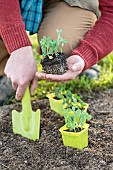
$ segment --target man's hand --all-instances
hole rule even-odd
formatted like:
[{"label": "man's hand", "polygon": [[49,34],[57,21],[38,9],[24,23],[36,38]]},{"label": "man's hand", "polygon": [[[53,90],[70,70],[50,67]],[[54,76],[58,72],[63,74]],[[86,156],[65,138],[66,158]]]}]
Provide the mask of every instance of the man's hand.
[{"label": "man's hand", "polygon": [[13,88],[16,90],[16,99],[19,100],[23,97],[25,90],[28,84],[30,84],[30,91],[31,95],[32,95],[34,91],[37,86],[37,79],[35,75],[36,71],[37,71],[36,64],[32,50],[32,47],[30,46],[25,46],[27,47],[23,47],[12,52],[9,59],[8,60],[5,69],[5,73],[7,76],[7,77],[11,79]]},{"label": "man's hand", "polygon": [[84,68],[85,64],[84,60],[79,56],[77,55],[72,55],[74,56],[69,56],[71,57],[67,58],[68,71],[62,75],[58,75],[48,74],[41,72],[37,72],[36,75],[39,79],[44,79],[49,81],[64,82],[64,83],[69,81],[70,80],[75,79],[76,76],[81,73]]}]

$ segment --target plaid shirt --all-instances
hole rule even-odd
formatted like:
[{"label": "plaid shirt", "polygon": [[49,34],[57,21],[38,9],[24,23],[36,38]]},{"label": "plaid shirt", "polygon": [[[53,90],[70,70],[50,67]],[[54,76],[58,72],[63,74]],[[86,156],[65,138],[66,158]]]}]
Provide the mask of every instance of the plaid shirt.
[{"label": "plaid shirt", "polygon": [[30,35],[35,34],[37,31],[41,22],[42,18],[42,9],[44,1],[45,0],[21,0],[21,13],[23,20],[25,24],[26,30],[30,32]]}]

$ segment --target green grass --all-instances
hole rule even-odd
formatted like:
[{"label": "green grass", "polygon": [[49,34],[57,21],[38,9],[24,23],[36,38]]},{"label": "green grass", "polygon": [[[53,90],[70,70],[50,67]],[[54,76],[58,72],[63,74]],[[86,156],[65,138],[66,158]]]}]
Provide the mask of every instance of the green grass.
[{"label": "green grass", "polygon": [[[87,79],[87,78],[83,76],[79,79],[79,78],[74,79],[76,80],[69,81],[69,82],[65,84],[61,83],[58,83],[48,82],[44,80],[40,80],[38,83],[38,87],[35,91],[35,94],[33,98],[37,98],[40,99],[45,98],[48,92],[53,91],[55,86],[65,86],[66,89],[70,89],[73,93],[79,91],[87,91],[85,92],[99,91],[101,90],[113,88],[113,52],[99,62],[99,66],[100,72],[99,79],[97,80],[91,80],[91,81]],[[37,41],[37,37],[38,36],[34,35],[30,37],[31,41],[33,45],[33,49],[34,55],[36,59],[39,72],[42,69],[40,63],[41,56],[37,53],[37,48],[38,44]]]}]

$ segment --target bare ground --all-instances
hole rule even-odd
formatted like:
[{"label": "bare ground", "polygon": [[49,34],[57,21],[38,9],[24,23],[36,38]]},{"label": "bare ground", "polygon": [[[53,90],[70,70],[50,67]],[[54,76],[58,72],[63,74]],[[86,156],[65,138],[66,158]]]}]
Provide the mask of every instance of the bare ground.
[{"label": "bare ground", "polygon": [[18,135],[13,134],[12,130],[11,117],[11,110],[14,109],[21,110],[21,106],[19,103],[11,105],[0,107],[0,130],[1,134],[0,139],[0,170],[113,170],[113,89],[103,91],[98,92],[100,93],[86,94],[82,94],[82,99],[90,104],[88,111],[93,117],[89,122],[89,143],[88,147],[81,150],[63,146],[61,135],[59,129],[64,123],[64,119],[56,113],[50,110],[49,102],[47,99],[34,101],[32,104],[33,111],[40,107],[41,111],[41,135],[39,141],[32,141],[22,137]]}]

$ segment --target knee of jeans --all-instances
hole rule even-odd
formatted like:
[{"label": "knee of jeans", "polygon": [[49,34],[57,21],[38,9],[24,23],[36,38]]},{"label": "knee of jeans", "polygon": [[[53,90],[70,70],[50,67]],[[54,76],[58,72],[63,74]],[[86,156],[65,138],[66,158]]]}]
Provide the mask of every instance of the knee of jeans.
[{"label": "knee of jeans", "polygon": [[68,57],[72,55],[73,48],[72,50],[70,43],[68,41],[67,45],[66,43],[62,49],[62,52],[66,54],[67,58]]}]

